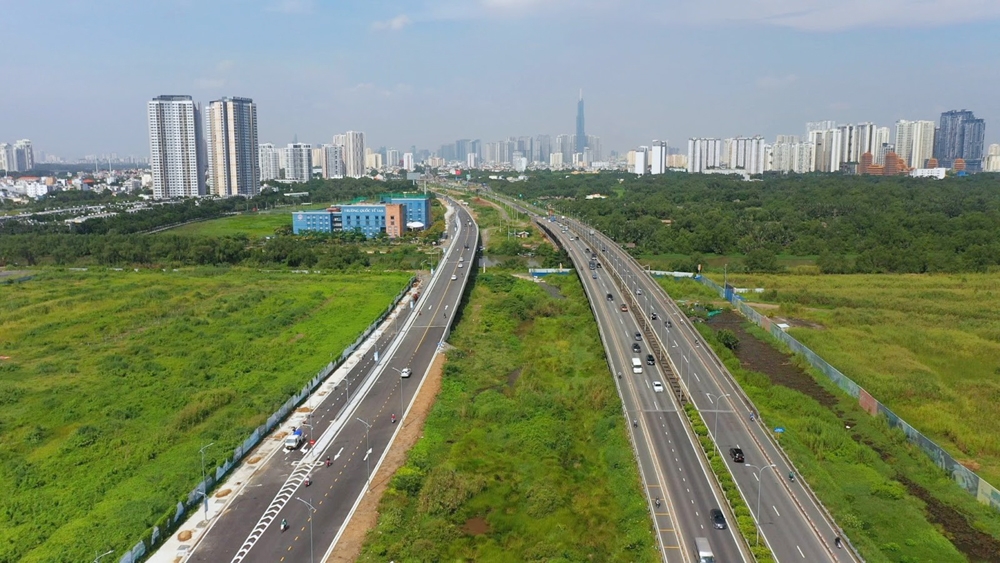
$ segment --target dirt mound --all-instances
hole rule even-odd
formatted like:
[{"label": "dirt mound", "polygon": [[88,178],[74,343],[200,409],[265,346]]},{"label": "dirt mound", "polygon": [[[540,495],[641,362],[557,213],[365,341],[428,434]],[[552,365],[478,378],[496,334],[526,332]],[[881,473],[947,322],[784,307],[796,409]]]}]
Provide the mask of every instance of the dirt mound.
[{"label": "dirt mound", "polygon": [[252,465],[253,464],[257,463],[261,460],[261,456],[254,456],[247,461],[247,463]]},{"label": "dirt mound", "polygon": [[475,536],[476,535],[480,535],[488,533],[490,529],[488,522],[483,517],[475,517],[466,521],[462,529],[467,534]]},{"label": "dirt mound", "polygon": [[183,542],[191,539],[193,535],[192,531],[188,530],[184,530],[179,532],[177,536],[178,540]]},{"label": "dirt mound", "polygon": [[744,318],[731,311],[726,311],[708,320],[708,324],[715,330],[727,329],[733,332],[739,340],[739,345],[735,353],[744,368],[767,375],[773,384],[780,385],[800,392],[813,398],[824,407],[834,409],[838,403],[836,397],[821,386],[795,363],[793,356],[785,354],[766,343],[759,340],[743,329]]},{"label": "dirt mound", "polygon": [[227,488],[219,491],[214,495],[217,498],[223,498],[231,494],[232,490]]}]

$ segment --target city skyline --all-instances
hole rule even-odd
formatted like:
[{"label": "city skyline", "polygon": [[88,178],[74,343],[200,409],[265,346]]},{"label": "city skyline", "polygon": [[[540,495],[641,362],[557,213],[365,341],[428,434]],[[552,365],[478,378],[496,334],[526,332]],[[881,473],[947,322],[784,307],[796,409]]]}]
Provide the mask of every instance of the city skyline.
[{"label": "city skyline", "polygon": [[[459,4],[443,1],[328,4],[309,0],[250,0],[236,13],[221,5],[163,1],[140,5],[104,0],[109,10],[86,8],[64,0],[14,4],[4,11],[13,44],[31,42],[29,21],[47,21],[50,38],[27,58],[5,58],[0,71],[19,78],[19,87],[0,92],[0,107],[18,109],[0,113],[0,138],[32,140],[38,150],[70,158],[90,154],[146,154],[143,118],[129,110],[159,92],[185,92],[202,102],[236,94],[252,97],[262,109],[259,138],[282,146],[296,135],[313,144],[329,142],[329,131],[363,130],[371,146],[432,147],[461,138],[503,139],[510,135],[574,132],[572,101],[582,86],[587,96],[587,126],[601,135],[605,150],[623,151],[653,139],[672,139],[675,146],[691,137],[750,136],[795,133],[804,121],[831,118],[843,123],[930,120],[948,109],[970,107],[988,122],[998,123],[1000,111],[990,97],[1000,84],[999,62],[983,56],[997,46],[992,23],[1000,17],[1000,7],[978,0],[893,0],[884,6],[816,0],[801,9],[786,0],[753,5],[717,0],[691,5],[671,1],[625,0],[615,3],[586,0],[570,5],[560,0],[473,0]],[[482,65],[482,46],[494,41],[508,45],[504,59],[522,61],[517,65]],[[250,26],[266,27],[272,40],[253,45],[233,39]],[[69,38],[82,26],[104,35],[103,41],[80,44]],[[886,46],[909,55],[891,66],[875,64]],[[48,77],[56,75],[63,81],[89,84],[85,90],[54,87]],[[650,60],[659,52],[668,63],[661,71],[651,72]],[[548,38],[544,58],[532,37],[543,31]],[[789,56],[760,59],[758,52],[784,52]],[[987,145],[1000,138],[997,131],[986,129]],[[142,70],[125,81],[114,78],[134,69]],[[848,89],[845,75],[866,89]],[[444,64],[442,72],[427,72],[428,65]],[[128,22],[149,21],[141,32]],[[605,68],[629,80],[611,80]]]}]

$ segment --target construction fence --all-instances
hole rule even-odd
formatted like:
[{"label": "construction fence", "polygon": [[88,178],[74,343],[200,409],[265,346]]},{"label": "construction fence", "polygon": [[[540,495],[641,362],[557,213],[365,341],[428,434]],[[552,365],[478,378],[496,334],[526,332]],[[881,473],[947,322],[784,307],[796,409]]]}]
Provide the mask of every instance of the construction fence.
[{"label": "construction fence", "polygon": [[937,444],[894,413],[855,382],[779,327],[766,316],[762,315],[748,305],[740,295],[734,293],[731,286],[724,288],[706,277],[698,275],[695,279],[728,300],[740,313],[790,348],[794,353],[802,355],[810,365],[820,371],[846,393],[858,400],[859,405],[872,416],[884,416],[891,427],[901,429],[910,442],[919,447],[940,468],[944,471],[961,487],[983,504],[987,504],[1000,511],[1000,492],[983,478],[961,464],[950,454]]},{"label": "construction fence", "polygon": [[380,325],[413,287],[416,278],[412,276],[405,288],[399,293],[377,319],[364,330],[354,343],[345,348],[340,357],[324,366],[315,376],[311,378],[299,392],[292,396],[260,426],[238,446],[234,449],[233,454],[225,463],[211,471],[204,481],[198,483],[183,501],[179,501],[173,511],[161,519],[161,525],[155,526],[150,530],[148,538],[142,539],[120,558],[119,563],[136,563],[152,552],[156,545],[180,525],[189,511],[200,509],[203,501],[212,489],[217,484],[278,425],[290,414],[348,359],[351,355]]}]

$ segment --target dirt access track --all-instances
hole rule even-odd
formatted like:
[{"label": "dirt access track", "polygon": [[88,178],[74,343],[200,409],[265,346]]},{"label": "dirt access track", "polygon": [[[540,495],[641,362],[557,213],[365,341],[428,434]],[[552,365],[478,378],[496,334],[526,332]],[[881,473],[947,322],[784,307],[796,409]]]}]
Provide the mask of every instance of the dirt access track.
[{"label": "dirt access track", "polygon": [[[744,327],[745,319],[732,311],[727,310],[706,323],[714,330],[729,329],[740,339],[736,354],[743,368],[764,374],[775,384],[794,390],[813,398],[821,405],[835,413],[845,425],[853,427],[855,423],[838,406],[838,399],[818,383],[795,363],[795,358],[752,336]],[[962,513],[943,503],[918,484],[896,472],[893,478],[905,486],[911,495],[921,499],[925,504],[929,521],[942,528],[954,546],[972,560],[993,563],[1000,563],[1000,541],[973,528]],[[878,453],[882,459],[891,465],[892,455],[854,433],[853,440],[864,443]]]},{"label": "dirt access track", "polygon": [[324,561],[328,562],[343,563],[355,561],[360,554],[366,534],[375,527],[378,517],[378,506],[389,482],[399,468],[405,463],[408,451],[421,437],[425,421],[441,388],[443,369],[446,358],[443,354],[438,354],[435,359],[418,394],[415,399],[405,420],[401,421],[403,427],[397,435],[377,472],[372,478],[371,492],[364,497],[344,531],[333,554]]}]

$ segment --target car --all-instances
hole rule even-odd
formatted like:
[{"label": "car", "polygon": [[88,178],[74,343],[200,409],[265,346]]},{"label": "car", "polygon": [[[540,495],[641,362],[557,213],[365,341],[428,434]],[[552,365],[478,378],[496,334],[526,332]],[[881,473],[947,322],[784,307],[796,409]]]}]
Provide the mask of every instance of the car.
[{"label": "car", "polygon": [[602,269],[602,264],[599,262],[597,262],[596,267],[600,269]]},{"label": "car", "polygon": [[457,276],[458,275],[452,275],[451,278],[452,281],[456,281],[458,279]]},{"label": "car", "polygon": [[585,248],[585,254],[591,254],[591,252],[589,248]]},{"label": "car", "polygon": [[647,366],[648,365],[655,365],[655,359],[653,355],[651,354],[647,354],[646,359]]},{"label": "car", "polygon": [[715,529],[724,530],[727,526],[725,517],[722,512],[722,511],[717,508],[710,510],[709,515]]},{"label": "car", "polygon": [[464,266],[464,264],[463,263],[459,263],[458,266],[458,268],[463,268]]},{"label": "car", "polygon": [[651,320],[658,320],[658,316],[656,312],[652,312],[651,315]]},{"label": "car", "polygon": [[654,381],[652,385],[654,392],[658,393],[662,393],[664,391],[664,387],[661,381]]},{"label": "car", "polygon": [[465,244],[464,247],[464,249],[469,249],[469,248],[468,244]]},{"label": "car", "polygon": [[642,341],[642,336],[640,332],[636,332],[634,336],[635,340],[638,341]]},{"label": "car", "polygon": [[597,279],[597,276],[596,272],[592,274],[592,278],[594,279]]},{"label": "car", "polygon": [[667,319],[664,323],[667,328],[671,328],[672,327],[672,323],[671,320]]},{"label": "car", "polygon": [[408,378],[411,376],[412,372],[410,368],[406,367],[406,368],[402,369],[400,373],[401,377],[404,378]]},{"label": "car", "polygon": [[741,448],[735,447],[729,449],[729,454],[735,463],[744,463],[744,455]]},{"label": "car", "polygon": [[641,288],[640,288],[636,290],[636,294],[639,296],[643,295],[642,290]]},{"label": "car", "polygon": [[627,312],[628,310],[627,305],[624,303],[623,302],[620,306],[620,310],[623,312]]},{"label": "car", "polygon": [[613,295],[610,293],[608,293],[606,297],[608,301],[613,301]]},{"label": "car", "polygon": [[632,347],[632,351],[635,353],[640,353],[641,351],[640,345],[637,343],[633,343]]}]

